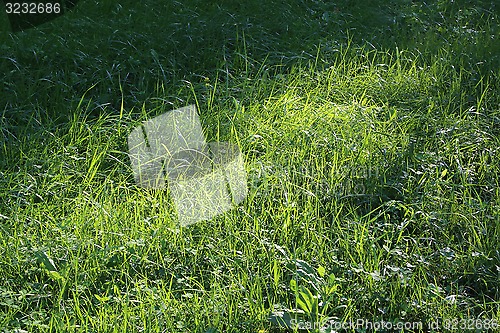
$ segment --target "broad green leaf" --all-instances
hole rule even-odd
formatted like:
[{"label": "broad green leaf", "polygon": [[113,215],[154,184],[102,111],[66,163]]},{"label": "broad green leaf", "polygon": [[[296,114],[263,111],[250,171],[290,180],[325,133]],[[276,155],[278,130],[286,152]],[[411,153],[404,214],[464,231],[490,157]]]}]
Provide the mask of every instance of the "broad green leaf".
[{"label": "broad green leaf", "polygon": [[94,294],[94,296],[98,301],[102,302],[106,302],[111,299],[110,298],[109,296],[101,296],[97,294]]},{"label": "broad green leaf", "polygon": [[313,295],[309,289],[303,286],[300,286],[300,289],[299,294],[297,300],[298,305],[308,314],[317,313],[318,307],[318,302],[317,298]]},{"label": "broad green leaf", "polygon": [[57,269],[55,264],[51,258],[43,251],[37,251],[35,254],[36,258],[38,263],[44,266],[44,268],[51,272],[57,272]]},{"label": "broad green leaf", "polygon": [[317,270],[320,277],[324,277],[325,273],[326,273],[326,269],[322,266],[319,266]]},{"label": "broad green leaf", "polygon": [[318,277],[317,272],[310,264],[305,261],[301,260],[296,260],[297,272],[297,273],[317,294],[320,291],[323,281]]},{"label": "broad green leaf", "polygon": [[59,281],[64,280],[64,278],[59,272],[55,271],[47,271],[48,274],[51,279],[55,281]]}]

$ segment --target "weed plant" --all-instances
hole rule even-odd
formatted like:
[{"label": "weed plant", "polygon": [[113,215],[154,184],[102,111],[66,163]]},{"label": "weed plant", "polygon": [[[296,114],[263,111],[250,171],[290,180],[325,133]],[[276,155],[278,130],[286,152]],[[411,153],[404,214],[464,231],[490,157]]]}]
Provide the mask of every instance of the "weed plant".
[{"label": "weed plant", "polygon": [[[472,326],[500,323],[500,192],[499,6],[492,1],[379,2],[302,0],[234,3],[229,1],[81,1],[74,11],[37,28],[14,34],[6,33],[7,21],[0,23],[0,85],[0,332],[287,332],[301,329],[296,323],[367,321],[420,322],[430,331],[428,324],[439,320],[439,326],[474,319]],[[176,212],[168,191],[140,189],[135,185],[127,153],[126,138],[140,122],[175,108],[195,103],[198,107],[208,141],[226,141],[238,144],[245,156],[250,194],[242,205],[214,219],[179,229],[175,223]],[[351,327],[349,331],[363,331],[363,327]],[[308,331],[329,330],[311,326]]]}]

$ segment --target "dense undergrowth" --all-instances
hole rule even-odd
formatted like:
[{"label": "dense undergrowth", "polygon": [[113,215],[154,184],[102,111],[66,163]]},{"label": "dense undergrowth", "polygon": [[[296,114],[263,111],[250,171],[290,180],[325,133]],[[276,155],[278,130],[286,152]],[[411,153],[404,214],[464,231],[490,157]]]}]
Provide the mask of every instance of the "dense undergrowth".
[{"label": "dense undergrowth", "polygon": [[[500,145],[498,7],[493,1],[390,2],[321,1],[219,2],[99,2],[82,0],[73,12],[37,28],[14,34],[3,34],[0,49],[0,108],[0,331],[24,331],[269,332],[292,331],[316,322],[326,330],[329,323],[359,320],[431,323],[439,320],[440,326],[473,318],[475,327],[500,322],[499,181]],[[250,195],[242,205],[214,219],[179,230],[175,224],[175,211],[168,192],[138,188],[134,183],[126,150],[126,137],[138,123],[172,109],[197,103],[208,141],[227,141],[239,144],[245,156]]]}]

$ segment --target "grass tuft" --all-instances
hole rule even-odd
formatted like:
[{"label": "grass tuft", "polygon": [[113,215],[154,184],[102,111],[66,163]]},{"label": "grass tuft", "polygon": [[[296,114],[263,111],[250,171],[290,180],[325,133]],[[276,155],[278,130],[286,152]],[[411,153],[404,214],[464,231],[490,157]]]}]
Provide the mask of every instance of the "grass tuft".
[{"label": "grass tuft", "polygon": [[[498,9],[493,2],[437,1],[433,4],[398,1],[383,6],[373,2],[271,1],[264,6],[252,0],[244,3],[166,2],[153,0],[98,3],[84,0],[70,13],[35,29],[3,35],[0,56],[3,89],[0,98],[0,332],[23,331],[273,332],[306,330],[315,331],[331,322],[367,321],[421,322],[424,330],[442,331],[445,324],[496,325],[500,320],[499,301],[500,180],[499,95]],[[215,218],[178,230],[175,225],[176,211],[168,191],[137,188],[127,156],[127,136],[140,122],[187,104],[197,104],[207,141],[226,141],[238,144],[245,156],[249,194],[243,204]],[[441,327],[429,327],[438,320]]]}]

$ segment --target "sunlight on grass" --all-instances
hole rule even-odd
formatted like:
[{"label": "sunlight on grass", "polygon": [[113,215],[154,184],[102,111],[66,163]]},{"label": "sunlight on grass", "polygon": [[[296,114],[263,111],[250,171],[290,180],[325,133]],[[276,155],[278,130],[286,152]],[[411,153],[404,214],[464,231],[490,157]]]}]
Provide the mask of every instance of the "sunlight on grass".
[{"label": "sunlight on grass", "polygon": [[[358,319],[431,323],[470,318],[499,322],[500,217],[498,59],[488,35],[497,31],[497,13],[484,6],[466,10],[440,1],[429,8],[401,1],[389,8],[374,8],[383,15],[363,26],[356,19],[364,4],[349,11],[346,1],[334,6],[320,1],[292,2],[275,18],[255,3],[218,5],[195,2],[190,5],[153,1],[142,4],[125,1],[121,5],[109,3],[98,11],[90,2],[52,23],[14,35],[1,49],[0,68],[5,75],[0,116],[0,331],[34,331],[267,332],[296,331],[291,319],[306,323],[349,322]],[[208,221],[177,229],[175,204],[169,190],[140,188],[135,182],[127,151],[127,136],[138,125],[170,110],[196,103],[206,141],[229,142],[242,148],[248,180],[248,195],[241,205]],[[401,41],[394,45],[394,36],[383,33],[391,19]],[[457,37],[456,42],[446,46],[439,37],[450,30]],[[430,10],[437,6],[450,14],[448,22]],[[478,33],[459,30],[466,23]],[[82,11],[95,11],[95,17],[82,15]],[[286,28],[289,17],[299,18]],[[433,29],[439,19],[441,34]],[[155,23],[143,27],[140,19]],[[106,21],[107,16],[124,20]],[[81,27],[90,33],[80,36]]]}]

